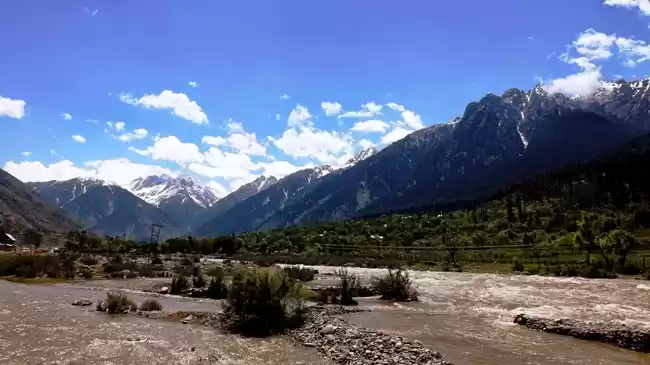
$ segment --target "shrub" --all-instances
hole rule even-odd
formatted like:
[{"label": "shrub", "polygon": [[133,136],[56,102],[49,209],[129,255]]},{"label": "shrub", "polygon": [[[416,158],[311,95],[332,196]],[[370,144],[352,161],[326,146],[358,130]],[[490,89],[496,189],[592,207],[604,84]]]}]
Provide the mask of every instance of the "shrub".
[{"label": "shrub", "polygon": [[185,276],[181,275],[177,275],[173,280],[170,286],[170,293],[178,295],[182,293],[182,292],[190,287],[188,280]]},{"label": "shrub", "polygon": [[315,275],[318,271],[300,266],[296,265],[297,266],[288,266],[283,268],[283,270],[290,278],[294,280],[298,280],[302,282],[308,282],[314,280]]},{"label": "shrub", "polygon": [[113,293],[108,293],[105,301],[103,304],[106,311],[111,314],[124,313],[137,310],[137,307],[134,302],[129,299],[125,294],[117,292]]},{"label": "shrub", "polygon": [[223,318],[225,326],[233,331],[251,335],[262,336],[277,333],[283,333],[286,329],[298,327],[303,323],[305,313],[302,299],[300,297],[300,287],[292,282],[284,271],[271,268],[262,268],[258,269],[247,269],[237,272],[234,276],[227,300],[224,304],[224,314]]},{"label": "shrub", "polygon": [[8,276],[13,275],[30,278],[41,276],[46,276],[52,278],[73,278],[75,275],[75,265],[76,257],[72,255],[66,256],[38,255],[20,255],[0,255],[0,276]]},{"label": "shrub", "polygon": [[139,309],[142,311],[158,311],[162,310],[162,306],[157,300],[153,299],[147,299],[140,305]]},{"label": "shrub", "polygon": [[228,289],[223,279],[224,279],[222,275],[221,277],[216,276],[211,279],[211,280],[208,286],[207,293],[208,298],[215,299],[222,299],[226,298],[228,293]]},{"label": "shrub", "polygon": [[207,270],[206,273],[207,276],[218,277],[222,277],[225,275],[225,271],[223,267],[221,266],[216,266]]},{"label": "shrub", "polygon": [[522,272],[525,270],[524,266],[525,265],[516,258],[513,258],[512,269],[512,271],[517,272]]},{"label": "shrub", "polygon": [[93,256],[89,255],[85,255],[81,257],[79,261],[84,265],[89,266],[96,265],[98,264],[98,260]]},{"label": "shrub", "polygon": [[377,293],[381,295],[380,299],[396,301],[415,301],[418,299],[418,295],[407,272],[404,272],[400,270],[393,271],[389,270],[385,276],[377,278],[373,278],[373,285]]},{"label": "shrub", "polygon": [[341,305],[356,305],[358,304],[353,298],[357,293],[359,286],[359,277],[351,273],[346,269],[339,269],[341,270],[336,270],[335,274],[341,278],[340,285],[340,301],[339,301]]},{"label": "shrub", "polygon": [[77,271],[78,276],[79,276],[85,279],[90,279],[94,276],[94,272],[90,267],[86,266],[82,266],[78,268]]},{"label": "shrub", "polygon": [[161,265],[163,264],[163,260],[158,256],[156,255],[151,258],[151,264],[154,265]]},{"label": "shrub", "polygon": [[180,261],[179,264],[183,266],[191,266],[193,263],[191,259],[187,257],[183,257]]},{"label": "shrub", "polygon": [[200,262],[200,257],[198,256],[194,256],[193,258],[193,262],[196,263],[200,263],[201,261]]},{"label": "shrub", "polygon": [[206,285],[207,284],[205,280],[202,275],[197,275],[193,280],[193,287],[198,288],[204,288]]}]

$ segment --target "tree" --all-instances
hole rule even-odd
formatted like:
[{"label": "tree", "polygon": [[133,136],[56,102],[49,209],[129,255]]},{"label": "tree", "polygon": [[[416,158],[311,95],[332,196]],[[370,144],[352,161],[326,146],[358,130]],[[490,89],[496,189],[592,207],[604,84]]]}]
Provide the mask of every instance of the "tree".
[{"label": "tree", "polygon": [[[591,254],[599,248],[596,241],[599,233],[598,217],[588,213],[583,212],[580,219],[577,223],[577,231],[574,236],[574,246],[586,254],[586,262],[589,266],[591,262]],[[604,258],[608,263],[608,258],[604,254]]]},{"label": "tree", "polygon": [[599,239],[599,244],[601,248],[602,252],[611,253],[617,257],[620,269],[623,270],[627,262],[627,258],[631,250],[633,250],[639,247],[639,243],[635,237],[630,232],[621,229],[617,229],[610,232]]},{"label": "tree", "polygon": [[508,196],[507,201],[507,205],[506,210],[507,208],[507,218],[508,222],[514,222],[513,203],[510,196]]}]

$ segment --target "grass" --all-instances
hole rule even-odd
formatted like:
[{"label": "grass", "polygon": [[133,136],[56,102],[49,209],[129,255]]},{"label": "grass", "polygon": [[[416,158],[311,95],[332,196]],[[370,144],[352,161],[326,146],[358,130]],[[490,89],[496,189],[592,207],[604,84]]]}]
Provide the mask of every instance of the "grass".
[{"label": "grass", "polygon": [[77,257],[72,255],[60,256],[54,255],[50,255],[12,254],[14,255],[4,255],[0,256],[0,276],[14,276],[26,278],[34,278],[46,276],[50,278],[74,278],[75,274],[75,262]]},{"label": "grass", "polygon": [[185,290],[190,288],[190,284],[188,279],[183,275],[182,274],[174,277],[170,286],[170,294],[180,295],[184,290]]},{"label": "grass", "polygon": [[162,305],[157,300],[153,299],[147,299],[143,302],[142,302],[139,308],[140,311],[158,311],[162,310]]},{"label": "grass", "polygon": [[351,273],[346,269],[340,269],[336,270],[335,274],[341,278],[339,289],[340,291],[340,299],[339,303],[342,305],[356,305],[359,303],[353,299],[360,285],[359,278],[355,275]]},{"label": "grass", "polygon": [[212,273],[214,274],[208,285],[207,296],[212,299],[222,299],[227,297],[228,293],[228,289],[225,283],[225,274],[223,269],[219,267],[220,270],[214,270]]},{"label": "grass", "polygon": [[376,291],[381,295],[380,299],[385,300],[389,300],[397,302],[408,301],[418,301],[418,294],[407,272],[400,270],[388,270],[388,272],[385,276],[373,278],[373,285]]},{"label": "grass", "polygon": [[230,291],[224,306],[224,323],[226,327],[235,332],[256,336],[263,336],[282,333],[289,328],[294,328],[302,324],[304,320],[304,311],[303,300],[300,296],[301,292],[301,286],[294,283],[283,270],[272,268],[242,269],[234,275]]}]

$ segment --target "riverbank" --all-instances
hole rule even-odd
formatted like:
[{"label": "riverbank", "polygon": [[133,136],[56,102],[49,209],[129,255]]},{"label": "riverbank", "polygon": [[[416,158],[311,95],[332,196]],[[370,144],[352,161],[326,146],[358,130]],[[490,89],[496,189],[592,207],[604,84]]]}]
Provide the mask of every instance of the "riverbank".
[{"label": "riverbank", "polygon": [[514,318],[514,323],[521,325],[534,330],[573,337],[585,340],[601,342],[611,344],[616,346],[641,352],[650,353],[650,329],[631,326],[627,326],[623,324],[596,322],[591,322],[568,319],[555,319],[536,317],[523,314],[519,314]]}]

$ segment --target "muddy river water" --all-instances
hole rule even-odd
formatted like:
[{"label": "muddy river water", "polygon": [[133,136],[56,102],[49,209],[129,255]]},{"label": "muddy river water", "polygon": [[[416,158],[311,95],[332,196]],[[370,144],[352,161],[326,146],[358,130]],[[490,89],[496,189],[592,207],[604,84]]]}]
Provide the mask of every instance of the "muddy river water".
[{"label": "muddy river water", "polygon": [[[419,340],[431,349],[441,352],[450,361],[458,365],[589,364],[650,364],[650,356],[606,345],[550,334],[536,332],[512,324],[513,317],[519,313],[593,320],[611,320],[650,328],[650,283],[630,280],[597,280],[457,273],[413,272],[412,276],[421,294],[421,303],[386,304],[372,298],[361,299],[360,304],[370,308],[373,312],[350,314],[346,318],[356,324]],[[79,298],[101,299],[110,287],[131,288],[133,281],[95,282],[90,284],[25,285],[0,281],[0,364],[324,364],[331,364],[313,349],[293,346],[287,338],[245,339],[200,326],[158,321],[135,317],[114,317],[95,312],[94,307],[78,308],[69,304]],[[216,301],[165,297],[159,299],[167,311],[219,311],[220,305]],[[364,279],[381,274],[383,270],[353,268]],[[149,294],[132,292],[130,296],[138,303]],[[335,271],[330,267],[316,267],[323,273]]]}]

